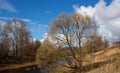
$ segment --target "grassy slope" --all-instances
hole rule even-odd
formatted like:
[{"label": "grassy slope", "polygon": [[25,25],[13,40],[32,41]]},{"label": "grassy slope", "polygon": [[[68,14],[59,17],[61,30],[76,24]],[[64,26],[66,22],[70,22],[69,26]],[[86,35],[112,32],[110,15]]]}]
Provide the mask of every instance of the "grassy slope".
[{"label": "grassy slope", "polygon": [[[108,61],[108,63],[103,64],[97,68],[94,69],[88,72],[89,73],[120,73],[120,46],[117,46],[113,47],[109,49],[95,53],[94,56],[95,54],[94,63],[103,62],[107,61],[106,62]],[[116,59],[118,60],[115,60]]]},{"label": "grassy slope", "polygon": [[[119,56],[120,58],[120,46],[113,46],[115,47],[111,47],[105,50],[100,51],[93,54],[93,57],[92,57],[89,55],[86,56],[87,61],[88,60],[87,64],[85,61],[83,64],[85,66],[89,66],[91,68],[93,65],[97,65],[98,66],[94,66],[97,68],[91,69],[84,73],[120,73],[120,62],[116,62],[118,63],[116,64],[113,62],[115,58],[116,55],[118,59]],[[69,73],[69,69],[65,68],[60,66],[60,67],[57,68],[57,71],[58,73],[61,72],[59,73],[64,72]],[[116,66],[117,64],[118,68],[117,70],[115,66]],[[92,66],[90,66],[91,64]]]}]

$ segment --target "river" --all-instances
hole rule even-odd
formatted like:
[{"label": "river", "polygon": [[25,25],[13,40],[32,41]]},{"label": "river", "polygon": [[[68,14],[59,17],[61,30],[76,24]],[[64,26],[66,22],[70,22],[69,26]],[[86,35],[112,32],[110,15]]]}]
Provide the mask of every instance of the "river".
[{"label": "river", "polygon": [[[56,68],[62,64],[68,63],[65,61],[67,60],[59,59],[55,65],[54,67],[48,68],[46,70],[43,66],[43,69],[42,67],[40,71],[40,68],[38,66],[24,67],[25,68],[14,69],[10,70],[0,71],[0,73],[46,73],[46,71],[52,68]],[[71,59],[70,57],[69,61],[73,61],[72,57]]]},{"label": "river", "polygon": [[9,70],[4,71],[0,71],[0,73],[41,73],[40,69],[36,66],[33,66],[29,67],[17,69]]}]

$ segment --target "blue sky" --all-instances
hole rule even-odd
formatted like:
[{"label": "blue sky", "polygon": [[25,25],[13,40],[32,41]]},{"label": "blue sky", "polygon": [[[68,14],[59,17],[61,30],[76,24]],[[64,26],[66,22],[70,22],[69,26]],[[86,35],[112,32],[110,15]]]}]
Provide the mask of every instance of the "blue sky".
[{"label": "blue sky", "polygon": [[[8,21],[15,18],[20,19],[26,22],[27,27],[28,27],[31,32],[32,37],[38,39],[43,39],[45,35],[49,29],[50,24],[54,18],[55,18],[60,14],[65,12],[69,14],[70,14],[76,11],[74,7],[72,6],[76,5],[74,6],[79,7],[83,6],[86,7],[90,6],[95,7],[95,5],[100,1],[98,0],[0,0],[0,20],[1,22],[6,21]],[[105,0],[107,6],[108,5],[110,4],[112,0]]]}]

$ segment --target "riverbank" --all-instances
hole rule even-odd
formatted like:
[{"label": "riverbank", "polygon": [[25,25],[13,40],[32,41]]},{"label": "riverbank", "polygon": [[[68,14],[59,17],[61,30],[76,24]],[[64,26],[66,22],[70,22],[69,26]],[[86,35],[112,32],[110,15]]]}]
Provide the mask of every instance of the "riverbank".
[{"label": "riverbank", "polygon": [[27,62],[29,63],[17,64],[5,65],[4,67],[0,67],[0,71],[8,70],[21,68],[26,67],[37,65],[40,63],[37,62]]}]

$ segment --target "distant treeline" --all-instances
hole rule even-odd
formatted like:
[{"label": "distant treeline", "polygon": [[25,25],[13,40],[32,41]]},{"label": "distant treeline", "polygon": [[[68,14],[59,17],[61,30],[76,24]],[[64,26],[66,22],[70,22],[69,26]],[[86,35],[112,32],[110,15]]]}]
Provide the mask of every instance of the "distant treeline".
[{"label": "distant treeline", "polygon": [[31,59],[35,58],[36,51],[39,46],[41,45],[40,41],[36,40],[33,40],[29,31],[26,27],[25,23],[23,21],[19,20],[13,20],[7,23],[0,23],[0,58],[4,59],[3,58],[11,56],[20,57],[33,58]]}]

